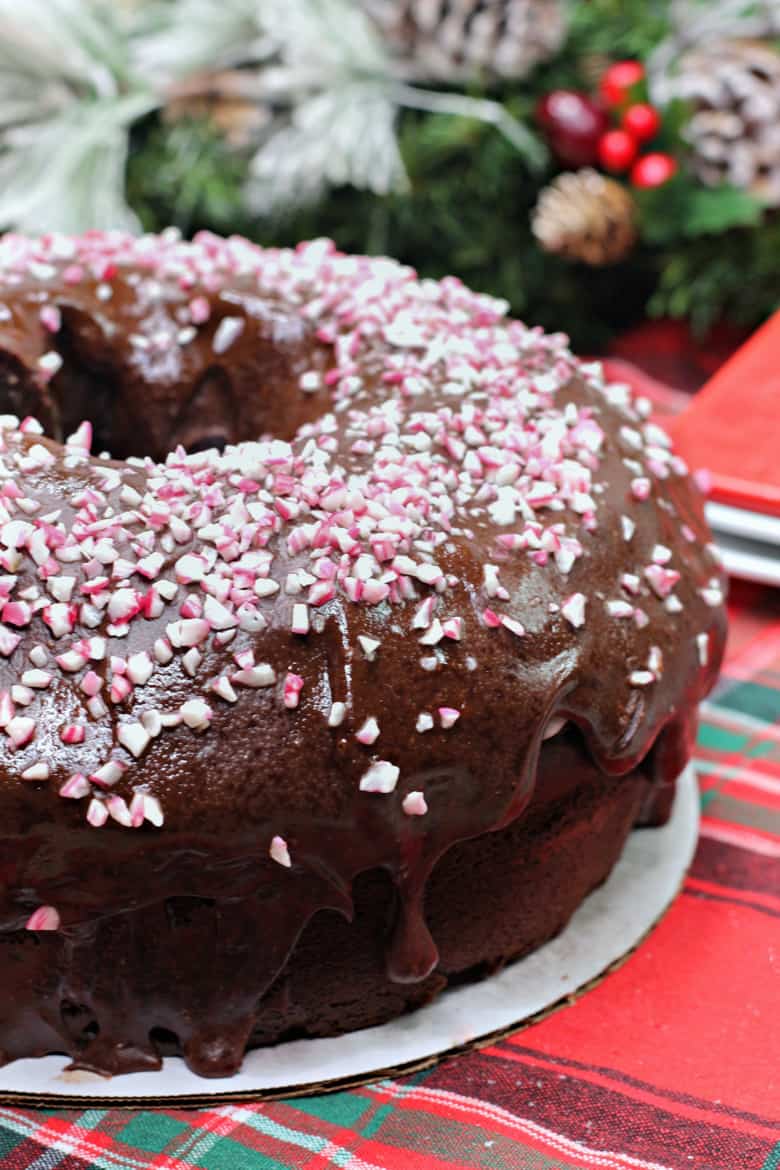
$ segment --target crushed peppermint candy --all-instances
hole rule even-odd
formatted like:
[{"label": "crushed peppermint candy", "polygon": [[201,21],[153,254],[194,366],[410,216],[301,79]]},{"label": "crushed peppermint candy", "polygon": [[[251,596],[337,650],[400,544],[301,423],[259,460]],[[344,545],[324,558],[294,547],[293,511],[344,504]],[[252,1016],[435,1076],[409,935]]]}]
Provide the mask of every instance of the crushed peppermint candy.
[{"label": "crushed peppermint candy", "polygon": [[224,354],[242,334],[246,324],[243,318],[227,316],[220,321],[213,338],[212,345],[215,354],[220,355]]},{"label": "crushed peppermint candy", "polygon": [[355,734],[355,738],[361,743],[365,745],[372,745],[379,738],[380,730],[377,720],[373,717],[369,717]]},{"label": "crushed peppermint candy", "polygon": [[365,656],[369,661],[374,661],[377,652],[382,644],[379,640],[363,635],[358,635],[358,641]]},{"label": "crushed peppermint candy", "polygon": [[640,577],[636,574],[628,572],[624,572],[621,576],[621,585],[626,591],[632,595],[638,595],[641,588],[641,582]]},{"label": "crushed peppermint candy", "polygon": [[434,618],[422,636],[418,639],[421,645],[437,645],[444,637],[444,630],[442,624],[438,618]]},{"label": "crushed peppermint candy", "polygon": [[648,656],[647,666],[648,670],[652,672],[656,679],[660,678],[663,672],[663,654],[659,647],[655,646],[651,646]]},{"label": "crushed peppermint candy", "polygon": [[108,819],[109,815],[108,809],[105,802],[93,796],[87,809],[86,818],[87,822],[94,827],[102,827]]},{"label": "crushed peppermint candy", "polygon": [[400,768],[387,761],[379,760],[372,764],[361,778],[359,786],[362,792],[388,794],[394,791],[400,774]]},{"label": "crushed peppermint candy", "polygon": [[80,723],[69,723],[64,725],[60,730],[60,737],[63,743],[67,745],[78,745],[84,742],[86,734],[84,725]]},{"label": "crushed peppermint candy", "polygon": [[580,592],[571,595],[562,602],[561,607],[561,614],[569,623],[574,629],[579,628],[584,625],[585,619],[586,597]]},{"label": "crushed peppermint candy", "polygon": [[238,696],[231,682],[224,674],[212,683],[212,691],[225,701],[231,703],[236,703],[238,700]]},{"label": "crushed peppermint candy", "polygon": [[60,787],[59,794],[62,798],[79,800],[91,794],[92,790],[88,778],[80,773],[75,773]]},{"label": "crushed peppermint candy", "polygon": [[303,392],[308,393],[315,393],[322,387],[322,380],[320,374],[315,371],[308,371],[300,376],[298,385]]},{"label": "crushed peppermint candy", "polygon": [[662,599],[666,598],[671,592],[680,579],[680,573],[676,570],[664,568],[661,564],[654,562],[645,568],[644,576],[655,594]]},{"label": "crushed peppermint candy", "polygon": [[724,600],[724,596],[723,591],[718,581],[713,579],[708,586],[700,589],[699,593],[706,605],[713,607],[717,607],[723,604]]},{"label": "crushed peppermint candy", "polygon": [[116,794],[109,795],[105,802],[105,807],[110,818],[114,820],[123,827],[128,828],[139,827],[134,822],[134,817],[130,808],[124,798]]},{"label": "crushed peppermint candy", "polygon": [[12,744],[16,748],[20,748],[24,746],[32,740],[36,734],[37,726],[36,720],[32,718],[23,716],[15,716],[9,720],[5,727],[5,731]]},{"label": "crushed peppermint candy", "polygon": [[346,714],[346,704],[342,702],[338,701],[332,703],[328,716],[328,726],[332,728],[339,727],[344,721]]},{"label": "crushed peppermint candy", "polygon": [[59,913],[53,906],[41,906],[32,913],[25,924],[25,929],[32,931],[55,931],[59,929],[61,922]]},{"label": "crushed peppermint candy", "polygon": [[136,758],[141,756],[151,741],[151,736],[141,722],[134,722],[130,723],[124,723],[119,726],[117,733],[117,738],[120,744],[128,750]]},{"label": "crushed peppermint candy", "polygon": [[428,807],[425,796],[421,791],[415,790],[408,793],[402,800],[402,808],[404,813],[409,816],[424,816],[428,811]]},{"label": "crushed peppermint candy", "polygon": [[49,351],[38,358],[37,365],[44,381],[50,380],[63,367],[63,358],[57,351]]},{"label": "crushed peppermint candy", "polygon": [[709,636],[705,631],[696,635],[696,642],[699,661],[702,667],[707,667],[709,660]]},{"label": "crushed peppermint candy", "polygon": [[50,774],[50,770],[49,765],[45,762],[41,761],[31,765],[24,770],[21,774],[23,779],[30,781],[44,781],[48,779]]},{"label": "crushed peppermint candy", "polygon": [[619,618],[629,618],[633,616],[635,611],[633,606],[630,603],[620,599],[611,599],[606,602],[606,612],[612,617]]},{"label": "crushed peppermint candy", "polygon": [[126,769],[126,765],[118,760],[110,760],[96,769],[89,778],[92,783],[96,784],[101,788],[111,788],[120,780]]},{"label": "crushed peppermint candy", "polygon": [[129,657],[127,661],[127,677],[134,686],[141,686],[146,684],[151,677],[154,671],[154,663],[149,654],[145,651],[141,651]]},{"label": "crushed peppermint candy", "polygon": [[61,312],[58,307],[53,305],[45,305],[41,310],[39,316],[41,323],[48,332],[55,333],[59,332],[62,322]]},{"label": "crushed peppermint candy", "polygon": [[292,864],[288,846],[287,843],[283,837],[276,835],[271,840],[269,851],[269,855],[273,861],[286,868],[290,868]]},{"label": "crushed peppermint candy", "polygon": [[231,675],[230,680],[233,684],[241,687],[258,688],[273,686],[276,681],[276,672],[270,664],[266,663],[243,667]]},{"label": "crushed peppermint candy", "polygon": [[293,633],[300,635],[308,634],[310,629],[310,623],[308,610],[308,606],[302,603],[298,603],[293,606],[291,627]]},{"label": "crushed peppermint candy", "polygon": [[142,804],[143,818],[154,827],[161,828],[164,823],[164,815],[161,804],[158,798],[151,794],[145,793],[142,798]]},{"label": "crushed peppermint candy", "polygon": [[179,713],[186,726],[196,731],[203,731],[207,729],[213,716],[212,708],[203,699],[193,699],[187,701],[180,706]]},{"label": "crushed peppermint candy", "polygon": [[290,672],[286,676],[283,689],[283,702],[285,707],[289,709],[294,709],[298,707],[300,695],[304,685],[304,680],[300,675]]}]

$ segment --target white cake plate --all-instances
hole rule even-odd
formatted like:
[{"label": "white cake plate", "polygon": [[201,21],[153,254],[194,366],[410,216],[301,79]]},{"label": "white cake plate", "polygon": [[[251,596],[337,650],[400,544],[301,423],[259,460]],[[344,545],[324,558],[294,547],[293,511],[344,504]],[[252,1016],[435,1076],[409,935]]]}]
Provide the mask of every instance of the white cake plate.
[{"label": "white cake plate", "polygon": [[66,1072],[67,1057],[56,1056],[15,1061],[0,1070],[0,1100],[65,1106],[78,1102],[145,1105],[177,1099],[180,1104],[211,1103],[245,1097],[269,1097],[326,1091],[423,1066],[452,1051],[505,1033],[569,998],[633,950],[674,900],[693,856],[698,832],[699,807],[696,777],[689,766],[680,777],[672,817],[664,828],[633,831],[609,879],[585,900],[562,933],[540,949],[483,981],[446,991],[430,1005],[384,1025],[333,1038],[299,1040],[249,1052],[239,1073],[230,1079],[205,1080],[192,1074],[180,1058],[166,1058],[162,1071],[129,1074],[105,1078],[86,1072]]},{"label": "white cake plate", "polygon": [[780,517],[709,501],[705,506],[705,513],[726,570],[730,575],[780,587]]}]

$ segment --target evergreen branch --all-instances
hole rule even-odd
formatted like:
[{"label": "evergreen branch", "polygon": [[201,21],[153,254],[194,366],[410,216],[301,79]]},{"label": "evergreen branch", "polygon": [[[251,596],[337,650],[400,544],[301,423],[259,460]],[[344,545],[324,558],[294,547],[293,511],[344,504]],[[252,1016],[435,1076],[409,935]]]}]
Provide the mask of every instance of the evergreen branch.
[{"label": "evergreen branch", "polygon": [[470,118],[494,126],[515,148],[525,159],[530,169],[534,171],[541,171],[547,163],[548,157],[547,151],[540,141],[526,126],[513,116],[503,104],[493,100],[446,92],[436,92],[402,84],[395,84],[391,91],[399,105],[439,114]]}]

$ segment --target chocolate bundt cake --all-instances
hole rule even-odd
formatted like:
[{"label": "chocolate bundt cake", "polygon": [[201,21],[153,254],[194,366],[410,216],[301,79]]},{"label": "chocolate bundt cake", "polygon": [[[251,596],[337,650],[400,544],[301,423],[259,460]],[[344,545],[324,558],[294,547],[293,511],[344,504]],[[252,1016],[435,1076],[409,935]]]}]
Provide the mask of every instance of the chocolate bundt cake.
[{"label": "chocolate bundt cake", "polygon": [[117,233],[0,240],[0,539],[0,1054],[3,1059],[66,1052],[77,1066],[107,1073],[159,1067],[161,1053],[178,1051],[197,1074],[222,1077],[238,1069],[247,1047],[375,1025],[429,1000],[442,988],[529,952],[559,931],[585,895],[608,875],[632,826],[663,822],[694,734],[697,704],[716,678],[724,640],[723,581],[690,477],[642,402],[569,353],[566,340],[507,319],[505,305],[454,280],[423,281],[394,261],[342,255],[322,240],[286,252],[203,234],[190,244],[173,233],[135,239]]}]

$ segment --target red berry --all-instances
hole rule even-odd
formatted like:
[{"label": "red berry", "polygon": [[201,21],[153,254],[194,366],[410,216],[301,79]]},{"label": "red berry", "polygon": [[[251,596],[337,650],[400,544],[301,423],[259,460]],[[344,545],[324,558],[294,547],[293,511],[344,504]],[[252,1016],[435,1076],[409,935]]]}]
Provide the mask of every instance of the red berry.
[{"label": "red berry", "polygon": [[630,98],[630,90],[644,79],[645,73],[643,65],[639,61],[628,60],[615,63],[608,68],[602,76],[599,85],[599,91],[604,103],[613,108],[623,106]]},{"label": "red berry", "polygon": [[674,157],[666,153],[657,152],[646,155],[638,159],[631,172],[630,178],[634,186],[641,188],[651,188],[660,186],[667,182],[676,172],[678,168],[678,163]]},{"label": "red berry", "polygon": [[624,113],[622,119],[622,127],[639,142],[648,141],[656,135],[661,125],[661,117],[655,107],[648,103],[637,103],[628,107]]},{"label": "red berry", "polygon": [[607,114],[600,105],[587,95],[574,90],[555,90],[542,98],[536,107],[536,117],[543,129],[550,146],[559,161],[568,166],[575,167],[590,165],[596,161],[599,139],[608,126]]},{"label": "red berry", "polygon": [[634,138],[624,130],[617,129],[608,131],[600,139],[598,149],[598,157],[603,167],[607,170],[613,172],[623,172],[633,163],[637,153],[637,144]]}]

